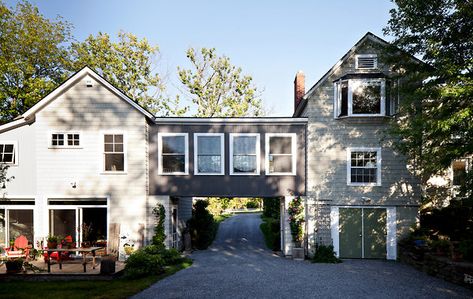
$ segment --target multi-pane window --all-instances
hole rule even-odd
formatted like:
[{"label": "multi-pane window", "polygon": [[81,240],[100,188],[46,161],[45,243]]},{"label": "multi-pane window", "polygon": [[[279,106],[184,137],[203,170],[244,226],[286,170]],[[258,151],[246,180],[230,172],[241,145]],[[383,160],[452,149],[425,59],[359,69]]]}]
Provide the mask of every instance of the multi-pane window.
[{"label": "multi-pane window", "polygon": [[334,84],[335,92],[335,117],[350,116],[381,116],[386,115],[386,83],[385,79],[347,79],[338,81]]},{"label": "multi-pane window", "polygon": [[259,174],[259,134],[248,133],[250,134],[230,134],[230,153],[231,157],[230,162],[230,174],[239,175],[255,175]]},{"label": "multi-pane window", "polygon": [[14,143],[0,143],[0,163],[11,164],[16,164],[16,144]]},{"label": "multi-pane window", "polygon": [[70,146],[79,146],[80,144],[80,139],[79,134],[75,134],[75,133],[72,134],[68,133],[67,136],[67,145]]},{"label": "multi-pane window", "polygon": [[194,152],[195,174],[224,174],[224,134],[216,133],[195,133],[194,136]]},{"label": "multi-pane window", "polygon": [[108,171],[112,172],[117,171],[125,171],[125,159],[124,138],[124,134],[104,134],[104,170],[108,172]]},{"label": "multi-pane window", "polygon": [[80,145],[80,134],[78,133],[60,133],[56,132],[51,134],[51,147],[79,147]]},{"label": "multi-pane window", "polygon": [[380,173],[381,167],[381,153],[380,149],[348,149],[348,185],[380,185],[381,183]]},{"label": "multi-pane window", "polygon": [[160,162],[159,169],[161,174],[188,174],[188,133],[162,133],[158,135],[159,139],[160,148],[159,146]]},{"label": "multi-pane window", "polygon": [[64,146],[64,133],[53,133],[52,136],[51,141],[51,145],[54,146]]},{"label": "multi-pane window", "polygon": [[285,134],[274,134],[270,133],[266,135],[266,174],[272,175],[283,174],[288,174],[295,175],[296,165],[296,134],[289,133]]}]

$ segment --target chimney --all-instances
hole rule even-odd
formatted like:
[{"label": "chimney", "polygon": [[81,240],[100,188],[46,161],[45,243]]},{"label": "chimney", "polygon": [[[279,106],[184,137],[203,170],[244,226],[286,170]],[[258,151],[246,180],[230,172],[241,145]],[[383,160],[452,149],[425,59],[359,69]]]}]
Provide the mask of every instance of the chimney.
[{"label": "chimney", "polygon": [[298,71],[295,77],[294,84],[294,112],[295,112],[303,97],[305,93],[305,76],[303,72],[302,71]]}]

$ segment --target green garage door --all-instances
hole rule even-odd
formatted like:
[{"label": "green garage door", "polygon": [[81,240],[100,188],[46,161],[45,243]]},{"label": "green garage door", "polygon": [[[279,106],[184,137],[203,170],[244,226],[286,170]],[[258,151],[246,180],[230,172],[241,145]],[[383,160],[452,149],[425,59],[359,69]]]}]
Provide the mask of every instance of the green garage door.
[{"label": "green garage door", "polygon": [[339,208],[339,247],[340,257],[345,258],[377,258],[382,259],[386,258],[386,237],[387,233],[386,228],[386,209],[364,208]]}]

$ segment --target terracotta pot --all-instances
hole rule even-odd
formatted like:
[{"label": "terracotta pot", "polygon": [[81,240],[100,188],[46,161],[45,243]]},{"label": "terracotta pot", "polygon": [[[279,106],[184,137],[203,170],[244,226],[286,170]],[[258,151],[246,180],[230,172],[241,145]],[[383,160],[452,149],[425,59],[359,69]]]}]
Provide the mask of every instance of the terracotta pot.
[{"label": "terracotta pot", "polygon": [[57,241],[55,242],[48,241],[47,244],[48,249],[56,249],[57,247]]}]

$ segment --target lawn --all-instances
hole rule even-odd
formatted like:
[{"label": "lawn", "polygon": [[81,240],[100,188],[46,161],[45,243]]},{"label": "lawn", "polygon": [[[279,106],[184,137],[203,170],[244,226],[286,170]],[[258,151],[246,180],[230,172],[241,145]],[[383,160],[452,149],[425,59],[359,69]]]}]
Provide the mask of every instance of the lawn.
[{"label": "lawn", "polygon": [[0,286],[0,298],[13,298],[17,299],[26,298],[65,298],[69,299],[80,298],[127,298],[147,288],[154,283],[183,269],[188,268],[192,263],[191,259],[183,262],[183,263],[166,268],[166,272],[160,275],[147,277],[139,279],[129,280],[121,278],[109,281],[61,281],[37,282],[23,281],[1,282]]}]

